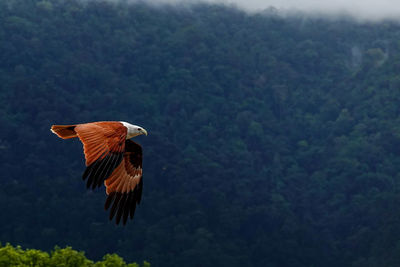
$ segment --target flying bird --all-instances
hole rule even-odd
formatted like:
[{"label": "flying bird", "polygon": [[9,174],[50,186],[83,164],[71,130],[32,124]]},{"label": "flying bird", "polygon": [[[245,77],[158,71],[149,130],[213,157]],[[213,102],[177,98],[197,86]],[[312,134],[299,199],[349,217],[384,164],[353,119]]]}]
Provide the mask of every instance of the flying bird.
[{"label": "flying bird", "polygon": [[136,204],[140,204],[143,186],[142,165],[142,150],[141,146],[129,139],[142,134],[147,135],[147,131],[142,127],[125,122],[109,121],[87,123],[71,125],[53,125],[50,130],[59,137],[64,139],[68,139],[78,137],[83,144],[84,153],[86,162],[86,169],[83,174],[82,178],[86,181],[87,188],[94,189],[104,183],[106,190],[107,198],[104,207],[106,211],[111,206],[109,218],[111,221],[115,215],[117,225],[122,220],[124,226],[129,216],[133,220]]}]

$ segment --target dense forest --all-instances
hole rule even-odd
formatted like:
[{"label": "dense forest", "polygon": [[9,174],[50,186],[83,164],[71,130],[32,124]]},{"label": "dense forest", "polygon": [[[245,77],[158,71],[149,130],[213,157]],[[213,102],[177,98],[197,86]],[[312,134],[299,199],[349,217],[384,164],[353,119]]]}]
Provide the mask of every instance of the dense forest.
[{"label": "dense forest", "polygon": [[[251,15],[233,7],[200,4],[191,6],[149,6],[143,3],[61,0],[1,0],[0,5],[0,153],[1,182],[0,193],[0,241],[28,248],[50,251],[56,246],[72,246],[94,260],[101,260],[103,255],[116,253],[130,262],[148,261],[155,267],[190,266],[283,266],[298,267],[321,266],[400,266],[400,24],[396,22],[360,23],[346,17],[328,20],[300,15],[283,17],[273,9]],[[144,150],[144,185],[142,203],[136,210],[135,219],[123,227],[110,222],[103,206],[106,197],[104,188],[88,191],[81,179],[85,166],[81,143],[77,140],[61,140],[50,132],[50,125],[88,122],[100,120],[121,120],[144,126],[150,136],[135,138]]]}]

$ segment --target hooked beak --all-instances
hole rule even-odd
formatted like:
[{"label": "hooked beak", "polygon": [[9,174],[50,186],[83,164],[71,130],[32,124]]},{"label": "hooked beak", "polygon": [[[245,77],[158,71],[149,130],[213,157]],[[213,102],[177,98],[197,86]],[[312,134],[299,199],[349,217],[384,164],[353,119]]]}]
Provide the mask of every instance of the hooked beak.
[{"label": "hooked beak", "polygon": [[144,133],[147,137],[148,134],[146,130],[142,128],[143,135]]}]

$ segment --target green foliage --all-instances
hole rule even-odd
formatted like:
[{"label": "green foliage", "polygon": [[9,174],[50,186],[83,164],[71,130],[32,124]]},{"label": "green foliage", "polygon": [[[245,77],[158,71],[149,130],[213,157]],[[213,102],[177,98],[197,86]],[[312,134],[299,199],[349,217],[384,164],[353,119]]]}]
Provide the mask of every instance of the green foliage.
[{"label": "green foliage", "polygon": [[[400,63],[399,23],[388,21],[374,24],[354,22],[347,18],[327,20],[302,16],[280,17],[272,11],[261,14],[248,14],[233,8],[203,4],[177,8],[169,6],[152,7],[141,3],[129,4],[123,1],[2,0],[0,4],[0,164],[1,171],[0,204],[0,240],[49,251],[57,244],[82,249],[101,266],[126,264],[116,255],[103,256],[111,251],[128,259],[149,260],[153,266],[300,266],[399,266],[400,200]],[[136,139],[144,148],[144,182],[143,203],[136,209],[135,219],[124,228],[110,224],[103,209],[104,189],[87,192],[80,178],[84,168],[81,144],[76,140],[61,140],[49,132],[50,124],[70,124],[97,120],[123,120],[144,126],[149,132],[149,137]],[[84,255],[69,248],[54,250],[50,255],[33,251],[21,261],[21,249],[4,246],[2,258],[17,265],[31,261],[55,261],[61,265],[91,265]]]},{"label": "green foliage", "polygon": [[[122,267],[141,267],[139,264],[135,263],[126,264],[122,258],[115,254],[108,254],[104,256],[102,261],[94,262],[86,258],[83,252],[79,252],[69,247],[63,249],[56,247],[49,255],[49,253],[34,249],[29,249],[23,250],[20,246],[14,247],[7,243],[6,246],[0,246],[0,266],[5,267],[9,266],[32,267],[52,266],[81,267],[87,266],[88,267],[109,267],[113,266]],[[142,267],[151,267],[148,262],[144,261]]]},{"label": "green foliage", "polygon": [[75,267],[82,266],[91,266],[92,262],[86,258],[83,252],[79,252],[74,250],[70,247],[63,249],[56,247],[54,251],[51,254],[51,261],[49,262],[55,266],[60,266],[64,267],[71,266]]}]

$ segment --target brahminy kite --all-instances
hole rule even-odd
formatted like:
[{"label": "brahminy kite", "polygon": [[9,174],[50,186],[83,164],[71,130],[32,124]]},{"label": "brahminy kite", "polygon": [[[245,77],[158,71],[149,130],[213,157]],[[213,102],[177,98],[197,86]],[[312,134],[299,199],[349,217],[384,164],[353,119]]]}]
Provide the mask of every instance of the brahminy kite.
[{"label": "brahminy kite", "polygon": [[67,139],[78,137],[83,144],[83,146],[86,162],[86,169],[82,177],[86,182],[87,188],[92,187],[92,189],[99,187],[103,182],[106,187],[107,198],[104,206],[106,211],[111,206],[109,219],[112,220],[115,215],[117,225],[122,218],[124,226],[129,216],[133,220],[136,204],[140,203],[142,192],[143,183],[142,172],[142,149],[140,145],[129,139],[142,134],[147,135],[147,131],[142,127],[125,122],[111,121],[104,121],[102,122],[96,122],[72,125],[53,125],[50,130],[60,138]]}]

